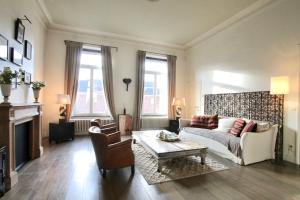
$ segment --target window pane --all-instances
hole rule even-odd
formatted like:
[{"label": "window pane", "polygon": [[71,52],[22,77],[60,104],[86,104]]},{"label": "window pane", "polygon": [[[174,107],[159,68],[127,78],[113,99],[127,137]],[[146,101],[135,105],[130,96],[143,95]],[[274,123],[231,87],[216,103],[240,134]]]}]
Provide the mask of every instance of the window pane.
[{"label": "window pane", "polygon": [[78,114],[85,114],[90,113],[90,80],[91,70],[86,68],[81,68],[79,72],[79,79],[78,86],[77,95],[74,112]]},{"label": "window pane", "polygon": [[154,80],[154,75],[152,74],[145,74],[144,86],[144,90],[143,107],[143,113],[146,114],[154,114]]},{"label": "window pane", "polygon": [[146,59],[145,66],[145,70],[148,71],[156,72],[161,73],[167,74],[167,62],[165,61],[154,60],[150,59]]},{"label": "window pane", "polygon": [[105,114],[107,110],[106,106],[106,102],[104,94],[103,86],[102,71],[103,70],[94,70],[93,73],[94,88],[93,99],[93,113],[101,114]]},{"label": "window pane", "polygon": [[85,65],[100,66],[102,65],[102,58],[100,53],[95,53],[84,51],[83,51],[81,55],[81,65]]},{"label": "window pane", "polygon": [[167,114],[168,112],[168,82],[167,75],[157,75],[157,80],[156,97],[156,101],[155,112],[161,114]]}]

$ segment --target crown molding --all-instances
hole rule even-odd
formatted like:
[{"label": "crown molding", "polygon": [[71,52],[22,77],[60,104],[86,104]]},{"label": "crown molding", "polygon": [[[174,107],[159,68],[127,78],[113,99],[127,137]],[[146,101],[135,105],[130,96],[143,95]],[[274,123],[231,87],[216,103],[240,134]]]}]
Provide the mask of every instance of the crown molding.
[{"label": "crown molding", "polygon": [[277,1],[278,0],[259,0],[257,1],[248,7],[244,9],[238,13],[229,18],[223,22],[219,24],[213,28],[197,37],[184,45],[184,48],[185,50],[190,48],[194,46],[203,41],[204,41],[218,33],[222,31],[236,23],[240,21],[251,14],[252,14],[263,8],[268,5]]},{"label": "crown molding", "polygon": [[48,22],[48,24],[54,23],[53,22],[53,21],[49,11],[48,10],[44,2],[44,0],[36,0],[40,8],[40,9],[44,15]]},{"label": "crown molding", "polygon": [[50,22],[49,29],[52,30],[64,31],[69,32],[83,34],[94,36],[98,36],[105,37],[113,39],[122,40],[131,42],[142,43],[153,45],[156,45],[160,46],[175,49],[182,50],[185,48],[181,45],[180,45],[169,43],[158,41],[141,38],[136,37],[128,35],[119,34],[108,32],[97,31],[93,30],[74,27],[59,24],[51,23]]}]

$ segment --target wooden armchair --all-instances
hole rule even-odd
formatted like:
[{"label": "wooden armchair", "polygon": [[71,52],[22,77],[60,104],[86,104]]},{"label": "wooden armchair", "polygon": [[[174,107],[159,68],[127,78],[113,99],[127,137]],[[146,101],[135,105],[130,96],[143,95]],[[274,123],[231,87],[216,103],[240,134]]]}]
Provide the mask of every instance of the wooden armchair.
[{"label": "wooden armchair", "polygon": [[135,172],[134,161],[134,155],[131,147],[132,139],[129,139],[121,142],[120,132],[110,133],[104,134],[100,128],[94,126],[89,129],[89,134],[93,145],[98,167],[103,177],[107,176],[106,175],[106,170],[113,170],[131,166],[131,170],[132,176]]}]

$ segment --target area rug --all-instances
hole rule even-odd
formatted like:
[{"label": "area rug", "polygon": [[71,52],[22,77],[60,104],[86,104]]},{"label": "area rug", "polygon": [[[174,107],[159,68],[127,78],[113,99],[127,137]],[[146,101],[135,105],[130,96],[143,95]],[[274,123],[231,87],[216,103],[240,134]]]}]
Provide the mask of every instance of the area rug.
[{"label": "area rug", "polygon": [[133,145],[133,149],[135,154],[135,162],[136,166],[143,176],[149,185],[170,181],[201,175],[205,174],[219,171],[229,169],[229,168],[215,159],[208,155],[206,158],[205,165],[202,165],[200,157],[191,156],[183,158],[174,159],[165,163],[161,172],[163,173],[157,172],[157,168],[158,164],[156,159],[148,152],[144,148],[142,145],[137,143]]}]

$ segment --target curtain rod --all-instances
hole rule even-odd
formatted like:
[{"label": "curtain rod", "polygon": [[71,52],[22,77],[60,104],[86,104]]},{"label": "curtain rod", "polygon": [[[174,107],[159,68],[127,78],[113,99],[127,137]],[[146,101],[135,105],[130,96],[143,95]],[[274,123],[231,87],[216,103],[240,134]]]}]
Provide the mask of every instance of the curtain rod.
[{"label": "curtain rod", "polygon": [[[103,46],[98,44],[89,43],[81,42],[86,45],[90,45],[100,47]],[[118,51],[118,47],[112,46],[108,46],[111,48],[116,49],[116,51]],[[67,42],[77,42],[75,41],[67,40],[63,41],[66,43]],[[107,45],[102,45],[104,46],[105,46]]]},{"label": "curtain rod", "polygon": [[[146,51],[144,52],[154,54],[165,56],[168,56],[169,54],[158,53],[154,52]],[[176,55],[176,57],[177,57],[177,56]]]}]

